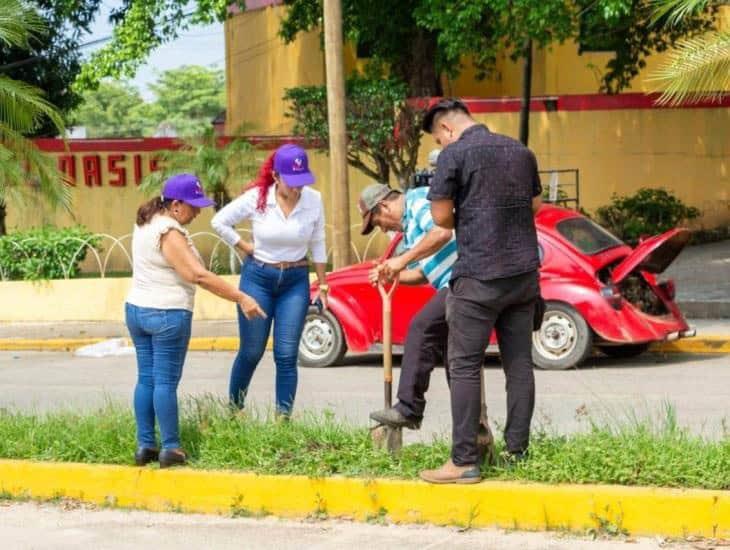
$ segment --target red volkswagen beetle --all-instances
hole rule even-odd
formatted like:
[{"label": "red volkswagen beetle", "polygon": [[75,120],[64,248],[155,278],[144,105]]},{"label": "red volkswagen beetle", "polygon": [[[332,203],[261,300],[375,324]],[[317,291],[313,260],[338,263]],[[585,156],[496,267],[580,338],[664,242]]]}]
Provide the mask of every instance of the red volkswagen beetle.
[{"label": "red volkswagen beetle", "polygon": [[[540,330],[533,333],[533,359],[537,366],[546,369],[566,369],[580,365],[596,347],[609,356],[630,357],[642,353],[654,342],[695,336],[674,301],[675,290],[673,281],[658,282],[656,275],[663,272],[684,248],[691,234],[685,229],[677,229],[646,239],[633,249],[578,212],[545,204],[536,217],[541,260],[540,287],[547,306]],[[336,365],[348,350],[355,352],[377,351],[382,340],[381,301],[377,290],[370,285],[367,276],[374,262],[368,262],[337,270],[327,276],[330,287],[329,311],[322,313],[314,311],[308,315],[299,351],[302,366],[321,367]],[[428,285],[410,286],[400,285],[393,296],[393,344],[402,345],[412,318],[435,291]],[[399,234],[390,243],[383,258],[398,254]],[[496,339],[493,335],[487,352],[497,352]]]}]

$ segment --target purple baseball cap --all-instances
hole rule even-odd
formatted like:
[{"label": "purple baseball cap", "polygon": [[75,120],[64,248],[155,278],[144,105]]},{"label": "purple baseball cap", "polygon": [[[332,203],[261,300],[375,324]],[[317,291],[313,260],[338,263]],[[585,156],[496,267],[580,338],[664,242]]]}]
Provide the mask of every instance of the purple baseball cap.
[{"label": "purple baseball cap", "polygon": [[165,181],[162,192],[162,196],[163,200],[179,200],[194,207],[203,208],[212,206],[216,203],[205,195],[199,179],[195,175],[187,173],[172,175]]},{"label": "purple baseball cap", "polygon": [[293,144],[285,144],[278,148],[274,156],[274,171],[279,174],[287,186],[292,187],[301,187],[313,184],[315,179],[308,166],[308,159],[306,151],[302,148]]}]

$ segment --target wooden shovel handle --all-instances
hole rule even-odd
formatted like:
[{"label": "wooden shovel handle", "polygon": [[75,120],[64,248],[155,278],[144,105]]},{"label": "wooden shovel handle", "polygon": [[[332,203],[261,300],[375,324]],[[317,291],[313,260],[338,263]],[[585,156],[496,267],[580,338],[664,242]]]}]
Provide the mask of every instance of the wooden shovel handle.
[{"label": "wooden shovel handle", "polygon": [[398,284],[397,278],[387,290],[381,282],[378,283],[378,289],[382,299],[382,316],[383,358],[385,389],[385,406],[390,408],[392,399],[392,315],[392,297]]}]

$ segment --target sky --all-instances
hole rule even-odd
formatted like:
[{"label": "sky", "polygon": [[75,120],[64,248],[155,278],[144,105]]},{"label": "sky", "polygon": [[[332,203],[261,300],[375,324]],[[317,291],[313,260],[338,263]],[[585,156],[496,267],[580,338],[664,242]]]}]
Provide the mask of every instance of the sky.
[{"label": "sky", "polygon": [[[151,54],[146,64],[141,67],[132,82],[147,100],[152,99],[152,93],[147,89],[148,84],[155,81],[157,73],[184,65],[196,65],[213,66],[224,69],[224,35],[222,22],[208,26],[192,27],[176,40],[161,46]],[[100,12],[91,28],[93,32],[84,38],[83,42],[88,42],[111,35],[113,26],[107,22],[110,10],[122,3],[115,0],[103,0]],[[94,51],[95,47],[84,48],[84,53],[88,55]]]}]

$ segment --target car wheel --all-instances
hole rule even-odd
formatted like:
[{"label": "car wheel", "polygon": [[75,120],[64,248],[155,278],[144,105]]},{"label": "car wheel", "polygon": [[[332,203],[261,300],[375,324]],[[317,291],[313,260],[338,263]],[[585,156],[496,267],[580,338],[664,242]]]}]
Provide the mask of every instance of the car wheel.
[{"label": "car wheel", "polygon": [[643,343],[641,344],[636,344],[613,346],[600,346],[599,349],[605,354],[610,357],[619,358],[629,358],[637,356],[647,351],[650,346],[650,343]]},{"label": "car wheel", "polygon": [[581,315],[569,305],[557,302],[547,302],[545,312],[540,330],[533,332],[533,343],[532,350],[533,362],[540,368],[550,370],[563,370],[578,366],[588,357],[592,350],[592,343],[593,337],[591,329]]},{"label": "car wheel", "polygon": [[301,366],[316,368],[329,367],[338,363],[346,353],[346,345],[341,326],[335,317],[328,310],[323,312],[309,313],[306,318],[302,335],[299,346],[298,358]]}]

